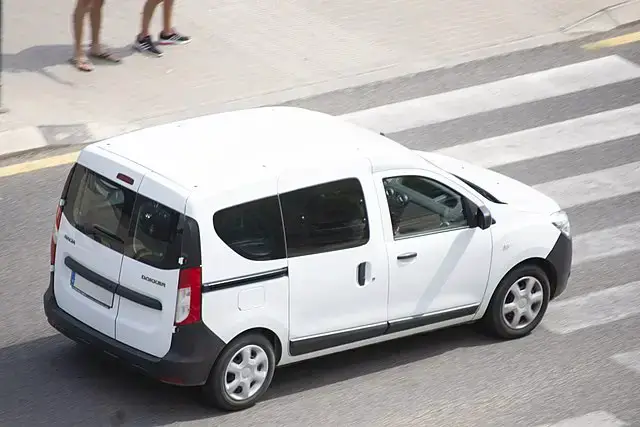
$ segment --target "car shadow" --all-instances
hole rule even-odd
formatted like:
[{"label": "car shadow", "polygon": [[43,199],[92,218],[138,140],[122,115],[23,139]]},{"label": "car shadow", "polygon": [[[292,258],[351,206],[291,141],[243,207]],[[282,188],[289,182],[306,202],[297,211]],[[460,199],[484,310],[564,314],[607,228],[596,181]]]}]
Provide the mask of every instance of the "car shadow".
[{"label": "car shadow", "polygon": [[[106,425],[113,426],[132,425],[151,427],[216,417],[225,414],[202,405],[198,388],[185,388],[163,385],[108,357],[56,334],[51,336],[7,347],[0,350],[0,425]],[[263,399],[267,401],[397,367],[446,353],[458,348],[489,345],[494,341],[475,332],[471,327],[463,326],[415,336],[335,354],[278,369],[271,387]],[[260,413],[261,403],[249,410]]]},{"label": "car shadow", "polygon": [[[35,72],[60,84],[68,86],[74,86],[74,83],[63,79],[47,70],[49,67],[53,67],[58,65],[67,64],[71,67],[69,60],[72,56],[73,48],[71,44],[55,44],[51,45],[39,45],[30,47],[16,53],[6,53],[2,55],[2,71],[12,73]],[[131,45],[119,47],[106,47],[111,51],[123,59],[134,54]],[[119,65],[104,61],[92,60],[94,66],[99,67],[105,65]]]}]

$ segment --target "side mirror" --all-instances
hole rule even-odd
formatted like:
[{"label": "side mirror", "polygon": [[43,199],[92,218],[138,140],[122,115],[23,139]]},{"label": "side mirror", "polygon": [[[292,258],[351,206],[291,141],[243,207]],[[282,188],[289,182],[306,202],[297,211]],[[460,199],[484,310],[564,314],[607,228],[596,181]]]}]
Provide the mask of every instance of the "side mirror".
[{"label": "side mirror", "polygon": [[484,206],[479,206],[477,212],[477,226],[483,230],[489,228],[493,222],[493,220],[490,211]]}]

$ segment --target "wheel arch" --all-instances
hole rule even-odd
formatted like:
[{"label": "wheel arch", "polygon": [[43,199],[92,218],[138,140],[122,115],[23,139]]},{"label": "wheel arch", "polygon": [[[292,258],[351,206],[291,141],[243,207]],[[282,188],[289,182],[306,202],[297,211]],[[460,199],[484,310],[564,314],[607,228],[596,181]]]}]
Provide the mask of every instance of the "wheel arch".
[{"label": "wheel arch", "polygon": [[556,293],[558,276],[555,268],[551,262],[545,258],[533,256],[534,257],[529,257],[520,261],[514,265],[501,276],[499,280],[496,281],[496,286],[491,290],[491,294],[481,305],[475,318],[476,321],[483,317],[494,295],[498,288],[497,284],[501,282],[504,278],[518,268],[524,265],[534,265],[542,269],[548,278],[550,287],[550,301],[554,298]]},{"label": "wheel arch", "polygon": [[244,331],[240,333],[236,336],[229,342],[231,342],[242,336],[248,335],[254,333],[262,335],[273,345],[275,355],[276,359],[276,365],[280,362],[282,355],[283,348],[282,343],[280,339],[276,333],[270,329],[265,327],[254,327]]}]

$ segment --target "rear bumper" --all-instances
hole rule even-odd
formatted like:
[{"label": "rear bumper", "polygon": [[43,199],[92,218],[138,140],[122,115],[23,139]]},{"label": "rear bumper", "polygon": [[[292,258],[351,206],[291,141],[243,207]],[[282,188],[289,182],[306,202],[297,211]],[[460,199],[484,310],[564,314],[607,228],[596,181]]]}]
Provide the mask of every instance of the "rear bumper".
[{"label": "rear bumper", "polygon": [[561,232],[553,248],[547,257],[547,260],[553,265],[556,275],[556,282],[555,291],[551,298],[555,298],[562,294],[566,289],[571,272],[572,254],[572,240],[562,233]]},{"label": "rear bumper", "polygon": [[161,358],[153,356],[126,345],[101,333],[86,325],[67,313],[58,306],[53,290],[53,273],[49,285],[44,295],[44,310],[49,323],[58,331],[69,338],[89,345],[136,368],[151,377],[165,383],[184,386],[195,386],[204,384],[207,380],[213,364],[225,344],[222,340],[210,331],[204,324],[200,323],[179,327],[173,335],[171,346],[167,354]]}]

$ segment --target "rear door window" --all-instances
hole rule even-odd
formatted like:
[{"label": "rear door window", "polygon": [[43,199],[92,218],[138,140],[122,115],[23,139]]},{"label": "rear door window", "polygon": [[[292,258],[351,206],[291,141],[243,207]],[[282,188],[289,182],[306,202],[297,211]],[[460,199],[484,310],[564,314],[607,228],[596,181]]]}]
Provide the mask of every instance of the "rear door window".
[{"label": "rear door window", "polygon": [[347,249],[365,245],[369,240],[369,229],[366,205],[362,188],[360,182],[355,178],[341,180],[304,188],[282,194],[281,198],[288,257],[295,257]]},{"label": "rear door window", "polygon": [[248,259],[256,261],[264,261],[281,259],[286,256],[284,231],[282,222],[279,202],[277,196],[273,196],[229,207],[215,213],[213,220],[216,232],[225,243],[238,254]]},{"label": "rear door window", "polygon": [[119,253],[123,253],[128,229],[135,200],[135,193],[89,170],[81,165],[77,165],[70,183],[63,212],[66,218],[77,230],[101,244]]},{"label": "rear door window", "polygon": [[[186,218],[180,213],[158,202],[141,195],[78,164],[75,169],[70,183],[63,212],[70,224],[83,234],[112,250],[156,268],[163,269],[176,269],[180,267],[179,258],[187,256],[183,251],[183,242],[181,231],[188,221],[195,222]],[[191,258],[197,258],[197,254],[191,254]],[[192,228],[197,226],[191,223]]]},{"label": "rear door window", "polygon": [[128,230],[127,243],[124,255],[159,269],[174,269],[179,268],[178,260],[181,255],[181,250],[178,232],[178,225],[181,215],[172,209],[146,197],[138,194],[133,210],[132,219]]}]

